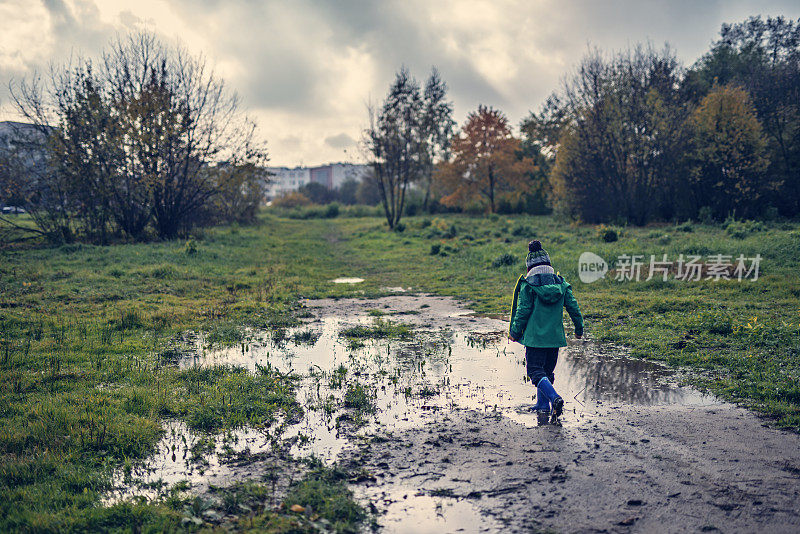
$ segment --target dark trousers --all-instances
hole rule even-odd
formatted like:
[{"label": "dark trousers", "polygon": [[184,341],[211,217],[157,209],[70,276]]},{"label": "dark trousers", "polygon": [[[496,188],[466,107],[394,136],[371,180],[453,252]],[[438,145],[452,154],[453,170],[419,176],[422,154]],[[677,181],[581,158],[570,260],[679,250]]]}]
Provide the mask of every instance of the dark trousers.
[{"label": "dark trousers", "polygon": [[526,347],[526,371],[531,380],[534,385],[538,385],[542,378],[547,377],[551,383],[554,383],[554,369],[557,363],[559,349],[556,347],[551,348],[531,347]]}]

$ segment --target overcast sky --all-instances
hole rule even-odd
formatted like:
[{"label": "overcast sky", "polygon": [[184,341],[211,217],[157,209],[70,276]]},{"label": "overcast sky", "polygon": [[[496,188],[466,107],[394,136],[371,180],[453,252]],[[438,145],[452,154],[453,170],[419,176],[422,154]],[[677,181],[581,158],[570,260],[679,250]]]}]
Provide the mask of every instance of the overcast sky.
[{"label": "overcast sky", "polygon": [[145,28],[208,57],[257,120],[273,165],[312,165],[332,161],[358,161],[357,141],[366,122],[366,103],[382,99],[397,68],[404,63],[421,80],[435,64],[448,84],[458,123],[480,103],[499,107],[515,125],[532,109],[536,109],[591,46],[613,51],[648,40],[658,47],[669,41],[682,61],[689,65],[707,50],[723,22],[735,22],[756,14],[800,18],[800,1],[665,1],[433,0],[364,1],[344,0],[313,1],[199,0],[0,0],[0,119],[15,118],[8,104],[7,81],[23,77],[53,61],[62,62],[71,54],[95,56],[114,35]]}]

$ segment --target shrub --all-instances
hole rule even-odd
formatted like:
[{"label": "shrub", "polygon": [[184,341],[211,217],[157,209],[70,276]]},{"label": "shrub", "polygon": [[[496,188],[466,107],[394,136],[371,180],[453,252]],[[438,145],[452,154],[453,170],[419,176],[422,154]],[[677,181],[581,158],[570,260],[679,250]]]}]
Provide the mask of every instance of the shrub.
[{"label": "shrub", "polygon": [[616,242],[619,237],[619,233],[615,228],[609,227],[605,225],[600,225],[597,229],[597,234],[603,241],[607,243]]},{"label": "shrub", "polygon": [[484,213],[487,211],[487,207],[486,203],[478,200],[474,200],[467,203],[463,208],[463,212],[470,215],[479,215]]},{"label": "shrub", "polygon": [[742,239],[751,234],[756,232],[763,231],[765,228],[762,222],[749,220],[745,221],[737,221],[731,218],[725,222],[724,228],[727,234],[737,239]]},{"label": "shrub", "polygon": [[455,224],[452,224],[447,230],[445,234],[444,233],[444,237],[449,238],[455,238],[458,232],[457,228]]},{"label": "shrub", "polygon": [[677,225],[675,229],[677,231],[689,233],[693,232],[693,227],[690,221],[685,222],[685,223]]},{"label": "shrub", "polygon": [[394,231],[400,233],[404,232],[406,228],[406,226],[404,223],[400,222],[396,224],[394,228]]},{"label": "shrub", "polygon": [[698,214],[698,220],[703,224],[712,224],[714,221],[713,213],[713,209],[708,206],[704,206],[699,209]]},{"label": "shrub", "polygon": [[299,192],[295,191],[291,191],[273,200],[271,205],[279,207],[292,208],[309,206],[311,204],[311,200],[306,196]]},{"label": "shrub", "polygon": [[430,255],[437,255],[439,254],[441,249],[441,245],[439,244],[432,244],[430,250]]},{"label": "shrub", "polygon": [[779,212],[777,208],[773,206],[769,206],[764,210],[762,218],[767,221],[776,221],[779,217]]},{"label": "shrub", "polygon": [[492,262],[492,267],[497,268],[505,266],[509,266],[515,264],[517,260],[513,255],[508,253],[504,253],[497,258]]},{"label": "shrub", "polygon": [[339,204],[334,202],[328,205],[325,211],[324,216],[326,218],[335,218],[339,215],[340,209]]},{"label": "shrub", "polygon": [[190,239],[185,243],[184,252],[188,255],[193,255],[197,253],[198,252],[197,245],[196,241],[194,239]]},{"label": "shrub", "polygon": [[532,235],[533,231],[529,226],[525,225],[517,225],[512,231],[512,236],[523,236],[528,235],[528,236]]}]

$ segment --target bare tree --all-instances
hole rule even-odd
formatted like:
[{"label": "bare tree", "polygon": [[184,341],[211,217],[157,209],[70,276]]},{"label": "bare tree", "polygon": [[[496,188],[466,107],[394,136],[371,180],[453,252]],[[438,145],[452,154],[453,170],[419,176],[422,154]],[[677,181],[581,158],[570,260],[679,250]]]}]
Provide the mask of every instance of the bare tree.
[{"label": "bare tree", "polygon": [[422,122],[423,103],[419,85],[404,66],[397,75],[379,112],[373,107],[368,108],[370,124],[364,135],[364,141],[370,156],[376,182],[381,195],[381,200],[389,228],[394,229],[401,219],[405,201],[406,192],[409,184],[420,176],[424,166],[424,144]]},{"label": "bare tree", "polygon": [[213,71],[202,57],[193,57],[181,48],[164,46],[152,33],[138,33],[116,40],[103,55],[97,69],[89,60],[78,60],[76,67],[53,68],[45,84],[38,77],[11,88],[18,110],[47,138],[45,149],[49,155],[46,175],[35,185],[42,190],[64,191],[64,202],[30,203],[34,211],[43,206],[45,212],[71,221],[82,220],[86,229],[104,241],[111,219],[117,228],[134,239],[143,239],[150,223],[160,238],[173,238],[197,222],[198,214],[214,195],[226,188],[225,177],[240,180],[242,175],[228,172],[214,173],[207,170],[220,163],[235,167],[259,165],[266,160],[266,152],[255,139],[255,124],[242,114],[238,98]]},{"label": "bare tree", "polygon": [[441,77],[437,69],[433,68],[425,86],[423,98],[422,136],[424,141],[423,176],[425,193],[422,207],[427,210],[429,206],[434,169],[436,164],[449,159],[451,142],[456,124],[452,117],[453,111],[453,103],[447,100],[447,85]]}]

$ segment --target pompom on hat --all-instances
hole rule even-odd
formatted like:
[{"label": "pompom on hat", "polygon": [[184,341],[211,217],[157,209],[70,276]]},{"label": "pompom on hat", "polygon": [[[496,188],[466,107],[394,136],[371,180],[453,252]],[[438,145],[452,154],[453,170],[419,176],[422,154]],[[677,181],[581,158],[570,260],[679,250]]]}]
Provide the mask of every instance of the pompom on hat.
[{"label": "pompom on hat", "polygon": [[534,240],[528,244],[529,252],[526,259],[526,266],[528,270],[539,265],[551,265],[549,255],[542,247],[540,241]]}]

